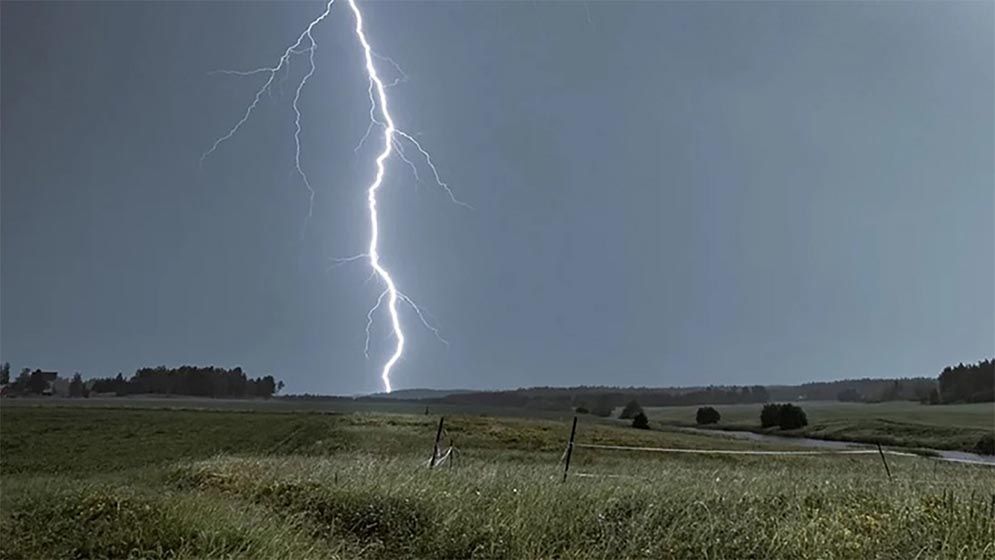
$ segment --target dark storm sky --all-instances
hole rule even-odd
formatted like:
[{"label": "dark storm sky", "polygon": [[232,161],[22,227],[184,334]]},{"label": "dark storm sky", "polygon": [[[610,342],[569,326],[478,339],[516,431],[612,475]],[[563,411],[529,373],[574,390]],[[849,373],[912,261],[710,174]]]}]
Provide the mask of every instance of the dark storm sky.
[{"label": "dark storm sky", "polygon": [[[409,347],[394,376],[396,387],[512,387],[520,385],[786,383],[847,377],[935,375],[944,365],[992,356],[995,339],[993,4],[916,2],[690,3],[375,2],[362,4],[373,47],[400,63],[411,79],[390,91],[394,117],[431,150],[443,176],[474,210],[462,209],[394,163],[382,193],[382,255],[401,288],[429,311],[451,347],[440,344],[404,309]],[[363,262],[329,269],[329,258],[363,252],[369,235],[364,190],[373,172],[374,143],[352,152],[366,127],[366,85],[346,3],[339,3],[316,33],[318,70],[302,97],[304,164],[317,189],[313,220],[303,229],[308,197],[292,170],[292,88],[305,67],[301,57],[240,133],[200,166],[200,154],[240,117],[261,79],[211,75],[210,70],[271,65],[322,7],[319,3],[5,2],[2,8],[2,283],[0,352],[15,368],[39,367],[96,377],[156,364],[242,365],[252,375],[274,373],[293,391],[348,393],[379,390],[378,371],[391,346],[382,315],[369,362],[362,357],[364,315],[380,291]]]}]

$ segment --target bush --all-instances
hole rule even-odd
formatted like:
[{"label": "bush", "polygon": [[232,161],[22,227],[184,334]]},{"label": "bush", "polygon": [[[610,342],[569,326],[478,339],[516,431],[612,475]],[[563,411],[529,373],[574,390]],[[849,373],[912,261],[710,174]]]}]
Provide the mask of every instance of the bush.
[{"label": "bush", "polygon": [[640,429],[649,429],[649,425],[647,416],[641,411],[633,417],[632,427]]},{"label": "bush", "polygon": [[697,410],[696,419],[697,424],[701,425],[718,423],[720,419],[720,413],[715,409],[711,407],[701,407]]},{"label": "bush", "polygon": [[975,447],[975,452],[984,455],[995,455],[995,434],[986,434],[980,438]]},{"label": "bush", "polygon": [[768,404],[763,407],[761,414],[761,427],[766,428],[777,426],[782,429],[797,429],[808,425],[807,416],[801,408],[788,402],[787,404]]},{"label": "bush", "polygon": [[584,406],[579,406],[574,410],[579,414],[588,414],[590,411]]},{"label": "bush", "polygon": [[791,404],[785,404],[781,406],[778,426],[782,429],[788,430],[801,428],[807,425],[807,416],[801,407]]},{"label": "bush", "polygon": [[620,419],[634,419],[638,414],[642,414],[643,410],[636,400],[630,400],[625,406],[619,416]]},{"label": "bush", "polygon": [[779,425],[780,417],[781,405],[777,404],[765,404],[761,412],[761,427],[767,428]]}]

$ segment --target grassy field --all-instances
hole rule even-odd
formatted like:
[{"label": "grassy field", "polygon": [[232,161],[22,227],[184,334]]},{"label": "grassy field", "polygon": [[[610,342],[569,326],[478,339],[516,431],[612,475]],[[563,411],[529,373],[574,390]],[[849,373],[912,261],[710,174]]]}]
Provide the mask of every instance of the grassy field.
[{"label": "grassy field", "polygon": [[[0,558],[275,558],[509,558],[804,558],[995,558],[995,470],[915,458],[890,458],[894,479],[887,479],[876,456],[787,457],[681,455],[575,449],[570,479],[563,484],[561,459],[569,425],[559,420],[457,416],[447,419],[447,436],[461,451],[457,462],[430,471],[427,467],[437,416],[372,413],[335,414],[4,405],[0,411]],[[578,429],[578,442],[660,447],[744,449],[758,447],[729,439],[667,431],[646,431],[583,420]]]},{"label": "grassy field", "polygon": [[[948,405],[923,405],[914,402],[850,403],[825,401],[797,403],[806,411],[809,426],[786,434],[823,439],[879,443],[886,445],[952,450],[971,451],[983,434],[995,432],[995,403],[983,403]],[[723,429],[761,431],[759,421],[762,404],[742,404],[738,405],[714,405],[722,417],[720,423],[711,427]],[[682,407],[647,407],[646,412],[651,420],[674,425],[694,425],[697,406]]]}]

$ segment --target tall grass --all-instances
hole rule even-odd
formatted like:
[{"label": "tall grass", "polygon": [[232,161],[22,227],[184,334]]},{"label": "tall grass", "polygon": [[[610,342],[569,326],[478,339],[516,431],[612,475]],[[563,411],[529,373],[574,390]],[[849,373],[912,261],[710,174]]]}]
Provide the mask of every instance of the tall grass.
[{"label": "tall grass", "polygon": [[[567,428],[561,423],[470,417],[452,419],[448,433],[462,449],[461,461],[432,470],[425,468],[433,434],[431,417],[378,415],[321,416],[273,415],[249,448],[208,455],[214,444],[198,449],[178,445],[187,455],[166,461],[156,452],[145,467],[131,463],[95,472],[90,464],[48,470],[48,474],[30,474],[32,463],[54,455],[17,446],[7,458],[22,470],[3,477],[0,558],[426,558],[563,558],[785,558],[800,559],[887,558],[995,558],[995,518],[991,509],[995,472],[986,468],[938,463],[922,458],[892,458],[893,480],[886,478],[877,457],[743,457],[675,456],[577,449],[570,479],[562,484],[560,459]],[[744,446],[728,440],[588,424],[579,429],[582,440],[683,447]],[[171,426],[170,412],[145,418],[149,431]],[[245,418],[203,413],[203,420],[219,424],[246,422]],[[167,428],[155,441],[168,448]],[[106,442],[92,437],[89,444],[100,449]],[[196,434],[176,432],[172,437],[196,438]],[[103,420],[113,422],[113,411],[103,411]],[[69,436],[56,431],[49,443]],[[0,440],[7,439],[6,415]]]}]

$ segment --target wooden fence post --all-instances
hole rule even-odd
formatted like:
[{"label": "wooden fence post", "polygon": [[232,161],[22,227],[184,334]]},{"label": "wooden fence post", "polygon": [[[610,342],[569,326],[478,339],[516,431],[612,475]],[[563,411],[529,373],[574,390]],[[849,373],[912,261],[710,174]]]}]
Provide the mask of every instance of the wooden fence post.
[{"label": "wooden fence post", "polygon": [[434,467],[438,456],[439,447],[439,443],[442,434],[444,421],[444,416],[440,417],[440,418],[434,443],[433,448],[432,456],[429,465],[430,469]]},{"label": "wooden fence post", "polygon": [[565,464],[563,476],[563,482],[566,481],[571,459],[577,424],[577,417],[574,416],[566,452]]},{"label": "wooden fence post", "polygon": [[889,480],[892,478],[890,472],[883,450],[879,442],[877,445],[878,450]]}]

